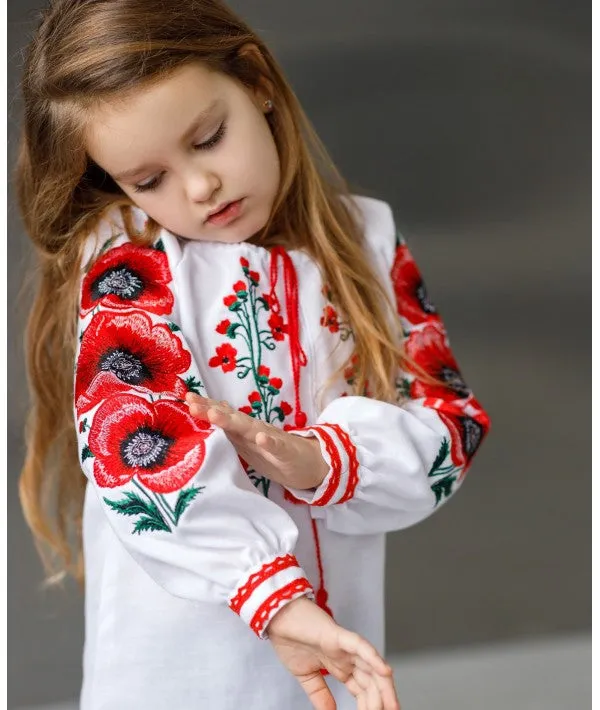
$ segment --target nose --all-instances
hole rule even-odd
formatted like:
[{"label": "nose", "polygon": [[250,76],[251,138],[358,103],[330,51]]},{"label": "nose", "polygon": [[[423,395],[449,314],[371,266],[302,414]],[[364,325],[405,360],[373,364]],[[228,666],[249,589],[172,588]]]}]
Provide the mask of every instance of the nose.
[{"label": "nose", "polygon": [[209,202],[215,193],[219,190],[221,183],[217,175],[213,173],[200,170],[196,168],[187,175],[186,179],[185,188],[189,201],[201,203]]}]

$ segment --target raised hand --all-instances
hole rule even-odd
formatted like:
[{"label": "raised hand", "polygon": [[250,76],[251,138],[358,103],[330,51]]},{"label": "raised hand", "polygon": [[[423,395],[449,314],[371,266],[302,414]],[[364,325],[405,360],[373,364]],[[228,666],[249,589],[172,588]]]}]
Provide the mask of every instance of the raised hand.
[{"label": "raised hand", "polygon": [[234,409],[225,401],[218,402],[189,392],[185,398],[192,416],[205,419],[222,429],[237,450],[238,454],[260,474],[282,485],[302,490],[316,488],[321,484],[328,472],[328,466],[322,456],[318,439],[295,436],[283,430]]}]

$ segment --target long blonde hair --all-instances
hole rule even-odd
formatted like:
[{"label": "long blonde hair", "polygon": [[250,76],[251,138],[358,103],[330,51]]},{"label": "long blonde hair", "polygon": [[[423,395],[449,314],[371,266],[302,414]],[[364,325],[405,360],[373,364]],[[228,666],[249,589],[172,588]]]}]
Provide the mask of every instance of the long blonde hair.
[{"label": "long blonde hair", "polygon": [[[25,227],[34,244],[39,264],[39,282],[26,333],[27,364],[32,402],[27,428],[27,453],[20,481],[22,507],[48,571],[63,570],[82,580],[81,519],[85,479],[80,471],[72,408],[79,275],[84,239],[97,225],[108,207],[121,206],[126,215],[131,202],[118,186],[89,159],[84,145],[82,116],[93,102],[162,78],[185,63],[197,60],[252,87],[265,77],[271,82],[277,110],[268,115],[281,163],[281,182],[269,221],[256,240],[262,246],[292,246],[287,235],[294,235],[293,247],[305,249],[319,265],[333,301],[349,322],[354,338],[354,393],[363,394],[367,380],[371,396],[392,402],[398,399],[393,378],[405,358],[389,314],[393,307],[363,252],[363,229],[349,209],[348,188],[330,160],[271,53],[257,35],[219,0],[55,0],[45,12],[28,50],[23,77],[24,119],[17,168],[18,197]],[[249,44],[257,47],[259,59],[240,50]]]}]

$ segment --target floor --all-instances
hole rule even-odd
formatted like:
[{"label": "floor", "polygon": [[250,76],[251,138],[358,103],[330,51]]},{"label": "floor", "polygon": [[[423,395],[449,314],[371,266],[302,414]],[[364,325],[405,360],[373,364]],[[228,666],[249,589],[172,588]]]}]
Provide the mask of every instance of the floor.
[{"label": "floor", "polygon": [[[396,671],[398,691],[403,710],[567,710],[581,710],[591,707],[591,638],[586,633],[534,642],[517,642],[461,648],[451,651],[394,656],[390,659]],[[22,706],[16,710],[76,710],[78,704],[74,702],[52,705]]]}]

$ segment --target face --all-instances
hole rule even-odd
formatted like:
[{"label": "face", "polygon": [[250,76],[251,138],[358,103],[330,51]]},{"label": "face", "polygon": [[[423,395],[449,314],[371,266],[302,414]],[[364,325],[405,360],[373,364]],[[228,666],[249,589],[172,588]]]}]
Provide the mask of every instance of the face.
[{"label": "face", "polygon": [[88,152],[91,158],[111,176],[135,204],[170,232],[189,239],[235,243],[244,241],[259,232],[267,221],[279,187],[280,169],[276,146],[265,113],[264,101],[269,97],[260,91],[249,89],[226,75],[210,71],[201,64],[190,64],[180,68],[159,83],[116,100],[104,102],[92,111],[86,134]]}]

